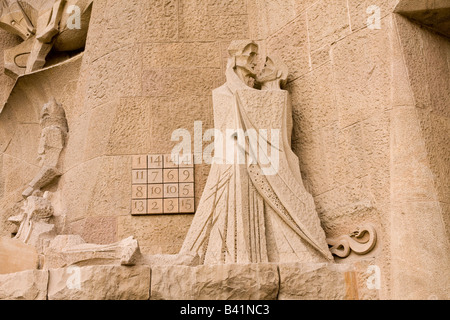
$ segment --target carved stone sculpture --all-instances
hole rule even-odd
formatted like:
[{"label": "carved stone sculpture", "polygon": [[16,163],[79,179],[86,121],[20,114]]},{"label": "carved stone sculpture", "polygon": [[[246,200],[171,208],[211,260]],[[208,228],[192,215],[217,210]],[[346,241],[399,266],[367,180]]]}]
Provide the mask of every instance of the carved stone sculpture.
[{"label": "carved stone sculpture", "polygon": [[[30,0],[0,0],[0,27],[9,32],[19,36],[25,41],[19,45],[5,51],[5,72],[14,78],[43,68],[46,62],[46,57],[52,49],[59,51],[71,51],[78,50],[84,47],[90,18],[92,0],[45,0],[37,3]],[[67,23],[73,14],[78,12],[67,9],[73,8],[74,4],[80,11],[80,26],[72,26]]]},{"label": "carved stone sculpture", "polygon": [[377,242],[377,234],[375,228],[369,224],[362,227],[361,229],[354,232],[349,235],[344,235],[337,238],[331,238],[327,239],[332,254],[341,258],[346,258],[353,252],[359,255],[363,255],[367,254],[373,250]]},{"label": "carved stone sculpture", "polygon": [[38,152],[38,159],[40,162],[41,170],[29,184],[28,188],[23,193],[23,197],[26,198],[30,196],[35,190],[39,190],[49,184],[55,178],[61,175],[61,173],[58,168],[59,157],[65,145],[66,138],[68,131],[68,127],[65,115],[65,112],[61,105],[57,103],[55,99],[53,99],[42,108],[40,119],[40,124],[42,129]]},{"label": "carved stone sculpture", "polygon": [[94,265],[135,265],[141,256],[139,246],[137,240],[131,237],[114,244],[104,245],[90,244],[86,243],[80,236],[72,235],[57,236],[45,250],[45,268],[60,268],[75,265],[79,266]]},{"label": "carved stone sculpture", "polygon": [[[230,57],[226,73],[227,81],[223,86],[213,91],[215,127],[224,134],[224,143],[215,145],[215,156],[204,192],[199,204],[198,209],[179,255],[200,256],[200,264],[218,264],[284,262],[324,262],[332,259],[315,207],[313,199],[303,186],[298,159],[290,148],[291,112],[288,92],[280,89],[280,84],[287,79],[287,69],[269,58],[259,81],[263,90],[257,90],[252,87],[256,77],[255,64],[258,48],[255,42],[247,41],[233,41],[229,49]],[[232,151],[224,146],[234,146]]]},{"label": "carved stone sculpture", "polygon": [[43,241],[46,239],[51,239],[56,236],[55,225],[50,223],[50,220],[54,212],[50,199],[51,194],[48,191],[43,194],[39,191],[35,191],[32,196],[29,196],[25,201],[22,209],[23,213],[17,216],[11,217],[9,221],[18,225],[19,228],[15,238],[25,243],[34,246],[40,253],[42,250],[44,245]]},{"label": "carved stone sculpture", "polygon": [[289,71],[288,72],[288,68],[280,58],[275,56],[265,58],[267,59],[264,68],[261,73],[258,77],[257,81],[261,86],[261,90],[278,90],[286,85],[287,80]]}]

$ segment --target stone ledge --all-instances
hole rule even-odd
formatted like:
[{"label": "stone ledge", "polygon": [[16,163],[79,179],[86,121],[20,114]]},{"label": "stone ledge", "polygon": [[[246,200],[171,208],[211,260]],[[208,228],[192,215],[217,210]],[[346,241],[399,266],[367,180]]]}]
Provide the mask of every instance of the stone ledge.
[{"label": "stone ledge", "polygon": [[47,294],[48,275],[48,271],[42,270],[29,270],[31,271],[26,271],[15,273],[0,275],[0,300],[46,300]]},{"label": "stone ledge", "polygon": [[308,264],[297,263],[293,264],[279,264],[222,265],[193,267],[179,266],[156,266],[152,268],[151,295],[152,300],[263,300],[306,300],[311,299],[334,300],[349,300],[358,298],[358,290],[354,268],[350,265],[324,264]]},{"label": "stone ledge", "polygon": [[205,265],[195,267],[179,266],[136,266],[132,267],[104,265],[43,270],[36,270],[4,275],[0,275],[0,300],[6,300],[125,300],[278,300],[341,300],[358,299],[357,269],[354,265],[292,263],[284,264]]},{"label": "stone ledge", "polygon": [[88,267],[75,268],[49,269],[48,300],[148,300],[150,297],[150,284],[151,272],[150,267],[146,266],[125,267],[123,266],[86,266]]},{"label": "stone ledge", "polygon": [[247,265],[204,265],[196,267],[176,266],[156,266],[152,268],[151,300],[276,300],[278,292],[279,278],[277,265],[271,264],[249,264]]},{"label": "stone ledge", "polygon": [[352,300],[357,299],[357,292],[356,275],[353,267],[349,265],[327,264],[308,264],[294,263],[292,264],[282,264],[279,266],[280,278],[280,287],[278,299],[281,300]]},{"label": "stone ledge", "polygon": [[0,238],[0,274],[7,274],[20,272],[28,270],[34,270],[38,268],[39,260],[39,256],[36,250],[33,246],[27,245],[20,241],[15,239],[4,238]]}]

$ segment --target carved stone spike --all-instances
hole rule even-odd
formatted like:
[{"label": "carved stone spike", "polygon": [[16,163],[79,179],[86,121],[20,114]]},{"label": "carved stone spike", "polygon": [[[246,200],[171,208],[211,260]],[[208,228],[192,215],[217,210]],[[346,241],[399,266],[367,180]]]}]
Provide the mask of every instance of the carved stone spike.
[{"label": "carved stone spike", "polygon": [[330,249],[333,255],[337,256],[341,258],[346,258],[353,252],[359,255],[363,255],[367,254],[373,250],[377,242],[377,233],[375,229],[372,225],[368,224],[360,229],[354,232],[349,235],[344,235],[337,238],[328,238],[327,242],[331,248]]}]

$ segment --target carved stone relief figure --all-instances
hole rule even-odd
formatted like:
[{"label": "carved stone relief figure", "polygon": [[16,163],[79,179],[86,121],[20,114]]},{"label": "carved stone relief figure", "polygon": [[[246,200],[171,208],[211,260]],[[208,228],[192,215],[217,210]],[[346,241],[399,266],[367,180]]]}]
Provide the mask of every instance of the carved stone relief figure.
[{"label": "carved stone relief figure", "polygon": [[288,68],[281,59],[275,56],[265,58],[267,59],[264,68],[259,76],[258,75],[257,81],[261,86],[261,90],[278,90],[286,85],[289,71]]},{"label": "carved stone relief figure", "polygon": [[47,192],[43,193],[38,190],[26,199],[22,208],[22,214],[10,218],[9,221],[18,225],[19,228],[15,238],[25,243],[33,246],[40,252],[42,252],[45,239],[51,239],[56,236],[55,225],[50,223],[50,219],[53,217],[54,210],[50,200],[51,193]]},{"label": "carved stone relief figure", "polygon": [[80,236],[74,235],[60,235],[53,239],[44,252],[45,256],[45,263],[44,267],[47,269],[54,268],[60,268],[75,265],[79,266],[92,265],[107,265],[111,264],[116,265],[135,265],[141,257],[138,241],[132,237],[128,238],[116,243],[106,245],[90,244],[86,243]]},{"label": "carved stone relief figure", "polygon": [[21,209],[22,213],[9,219],[9,221],[17,225],[18,229],[15,238],[20,240],[25,243],[35,246],[40,253],[43,249],[45,239],[52,239],[56,234],[55,225],[51,223],[54,211],[51,201],[52,193],[41,190],[54,180],[57,177],[61,175],[58,165],[61,152],[65,146],[68,132],[68,127],[64,108],[53,99],[44,105],[41,111],[40,116],[41,135],[38,150],[38,159],[41,169],[22,194],[25,200]]},{"label": "carved stone relief figure", "polygon": [[[13,34],[17,35],[24,40],[21,44],[13,48],[5,50],[5,72],[12,77],[16,77],[22,75],[38,70],[44,67],[48,55],[53,48],[56,51],[75,51],[83,48],[85,44],[90,17],[92,0],[44,0],[37,3],[30,0],[0,0],[0,27]],[[77,14],[77,12],[70,10],[74,4],[80,10],[80,26],[73,27],[68,24],[72,14]]]},{"label": "carved stone relief figure", "polygon": [[29,184],[28,188],[23,193],[23,197],[26,198],[30,196],[35,190],[39,190],[49,184],[55,178],[61,175],[58,166],[60,155],[65,145],[68,132],[68,127],[64,109],[61,105],[57,103],[55,99],[53,99],[43,107],[40,117],[41,135],[38,152],[38,159],[40,162],[41,170]]},{"label": "carved stone relief figure", "polygon": [[[315,207],[312,196],[304,188],[300,173],[298,159],[290,148],[290,133],[292,129],[289,97],[288,92],[280,89],[280,84],[287,78],[287,71],[284,65],[278,64],[269,58],[259,80],[264,90],[257,90],[252,87],[255,77],[255,59],[259,49],[255,42],[248,41],[233,41],[229,49],[230,57],[226,73],[227,81],[223,86],[213,91],[215,122],[215,128],[225,134],[224,143],[216,145],[215,154],[206,186],[190,229],[178,256],[199,256],[201,264],[221,264],[275,262],[324,262],[332,259]],[[245,132],[254,132],[257,136],[245,135]],[[276,164],[270,161],[279,156]],[[234,150],[223,148],[232,145]],[[265,132],[270,131],[271,140]]]},{"label": "carved stone relief figure", "polygon": [[45,255],[45,268],[57,268],[72,265],[109,264],[122,265],[133,265],[141,258],[138,241],[131,237],[114,244],[102,245],[86,243],[80,236],[72,235],[58,235],[55,226],[52,222],[54,218],[54,208],[51,201],[52,193],[41,190],[62,174],[59,168],[60,156],[65,146],[69,130],[64,109],[54,98],[53,99],[43,106],[40,117],[41,134],[38,151],[38,159],[40,163],[41,169],[22,194],[25,199],[21,214],[12,217],[8,220],[17,225],[18,229],[15,238],[36,248],[38,253]]}]

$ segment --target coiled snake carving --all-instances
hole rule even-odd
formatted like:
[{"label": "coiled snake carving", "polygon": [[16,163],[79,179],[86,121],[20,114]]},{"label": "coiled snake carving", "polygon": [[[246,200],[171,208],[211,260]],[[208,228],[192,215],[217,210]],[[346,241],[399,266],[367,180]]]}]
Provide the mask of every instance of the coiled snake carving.
[{"label": "coiled snake carving", "polygon": [[335,238],[328,238],[327,242],[330,248],[332,254],[341,258],[347,258],[352,251],[359,255],[364,255],[368,253],[373,250],[377,242],[377,234],[375,228],[371,224],[367,224],[358,230],[354,232],[349,235],[345,235]]}]

